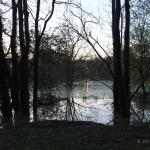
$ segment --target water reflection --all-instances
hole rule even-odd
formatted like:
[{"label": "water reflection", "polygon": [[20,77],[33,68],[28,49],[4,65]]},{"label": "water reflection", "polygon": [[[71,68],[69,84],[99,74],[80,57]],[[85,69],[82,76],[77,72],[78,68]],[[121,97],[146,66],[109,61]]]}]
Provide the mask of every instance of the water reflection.
[{"label": "water reflection", "polygon": [[1,127],[12,126],[17,126],[21,124],[26,124],[30,122],[42,120],[65,120],[74,121],[78,120],[87,121],[92,121],[105,124],[113,125],[123,121],[125,124],[141,122],[149,122],[150,111],[150,107],[147,105],[144,107],[138,103],[132,102],[131,116],[130,119],[123,120],[119,114],[114,114],[113,111],[113,104],[112,93],[111,86],[112,88],[112,83],[110,82],[102,81],[110,87],[105,86],[101,83],[93,81],[86,81],[84,82],[75,82],[74,87],[73,89],[66,89],[62,84],[57,90],[53,88],[53,95],[54,95],[58,98],[59,102],[55,105],[43,106],[39,106],[38,108],[38,112],[37,114],[33,114],[33,109],[31,106],[30,111],[30,116],[27,116],[21,117],[20,113],[16,113],[12,112],[12,118],[2,118],[2,114],[0,119],[1,125]]},{"label": "water reflection", "polygon": [[[71,98],[67,98],[65,99],[54,106],[44,107],[39,107],[38,110],[37,120],[50,120],[52,119],[61,120],[78,121],[76,120],[89,121],[100,122],[105,124],[111,121],[112,117],[113,110],[111,106],[110,100],[101,100],[101,101],[97,99],[87,99]],[[32,112],[32,109],[31,110]]]}]

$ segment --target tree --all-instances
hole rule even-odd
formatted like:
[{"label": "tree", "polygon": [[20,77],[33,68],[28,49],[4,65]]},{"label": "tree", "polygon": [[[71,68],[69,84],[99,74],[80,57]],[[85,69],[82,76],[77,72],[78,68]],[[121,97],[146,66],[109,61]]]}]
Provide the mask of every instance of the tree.
[{"label": "tree", "polygon": [[33,98],[33,112],[36,113],[37,113],[37,100],[38,84],[38,64],[39,50],[41,39],[45,31],[46,27],[46,26],[48,22],[51,18],[54,12],[55,1],[57,0],[52,0],[52,8],[51,12],[46,20],[45,20],[43,29],[42,30],[41,34],[39,33],[38,24],[39,19],[40,5],[40,0],[38,0],[37,3],[36,17],[35,22],[35,46],[34,61],[34,83]]},{"label": "tree", "polygon": [[[120,29],[120,17],[121,5],[120,0],[114,1],[116,0],[112,1],[112,27],[113,41],[113,45],[114,63],[114,87],[113,91],[114,95],[114,108],[116,112],[120,112],[122,116],[123,117],[127,118],[130,114],[129,99],[129,2],[127,1],[125,2],[126,8],[126,21],[125,40],[125,52],[124,56],[125,60],[125,69],[125,77],[123,76],[123,72],[121,60],[121,48]],[[125,84],[125,80],[127,81]]]},{"label": "tree", "polygon": [[1,71],[0,76],[0,94],[2,102],[2,108],[3,116],[11,116],[11,111],[10,98],[8,92],[8,69],[7,64],[5,58],[4,49],[3,51],[2,35],[2,24],[1,15],[0,17],[0,73]]},{"label": "tree", "polygon": [[12,0],[12,26],[11,41],[11,47],[12,63],[12,79],[13,87],[12,91],[13,89],[14,98],[12,98],[15,110],[16,111],[20,110],[20,106],[19,93],[19,77],[18,68],[19,70],[18,65],[18,55],[16,51],[16,44],[17,28],[17,5],[15,1],[16,0]]},{"label": "tree", "polygon": [[[113,45],[113,52],[114,64],[114,68],[113,83],[114,81],[113,86],[113,91],[114,107],[114,111],[116,112],[120,112],[120,107],[119,98],[120,100],[119,96],[118,91],[119,90],[118,85],[119,83],[117,75],[117,63],[118,65],[117,60],[117,56],[116,47],[117,43],[116,38],[116,28],[117,30],[116,25],[116,1],[114,0],[112,2],[112,29]],[[120,41],[119,42],[120,44]]]},{"label": "tree", "polygon": [[149,47],[150,46],[149,43],[150,39],[149,38],[150,33],[149,30],[149,14],[150,14],[148,10],[149,10],[149,4],[148,6],[149,1],[145,0],[141,1],[138,1],[132,2],[132,6],[131,9],[133,13],[132,14],[132,24],[131,41],[132,59],[133,57],[134,61],[132,61],[132,72],[131,70],[132,75],[131,77],[134,82],[138,87],[137,93],[138,91],[140,94],[140,100],[144,101],[142,102],[147,102],[147,94],[146,89],[147,91],[147,85],[146,85],[149,81],[150,72],[149,65],[149,52],[150,54]]},{"label": "tree", "polygon": [[[74,33],[75,33],[84,41],[88,44],[88,47],[92,47],[91,48],[99,58],[101,60],[105,63],[112,77],[113,77],[113,72],[111,66],[111,62],[112,60],[108,52],[104,49],[99,40],[98,37],[94,36],[94,33],[92,33],[92,28],[100,28],[101,26],[101,24],[99,16],[98,17],[93,15],[93,14],[86,11],[82,9],[81,4],[71,4],[69,8],[68,9],[69,15],[73,17],[70,17],[69,19],[68,14],[65,16],[64,16],[67,23],[66,27],[70,28],[70,30]],[[76,9],[78,10],[77,12],[76,14]],[[105,59],[107,56],[107,60]],[[101,53],[100,51],[101,49]],[[90,28],[91,26],[91,29]]]},{"label": "tree", "polygon": [[[22,110],[22,114],[24,115],[28,115],[29,113],[29,93],[28,76],[28,63],[29,45],[29,37],[28,20],[28,16],[29,14],[27,10],[27,4],[26,0],[18,0],[18,7],[19,25],[19,31],[20,45],[21,57],[19,65],[20,79],[20,95]],[[24,21],[23,19],[24,16]],[[24,33],[25,30],[25,34]],[[23,36],[25,35],[25,37]]]},{"label": "tree", "polygon": [[[105,63],[109,70],[114,82],[113,95],[114,93],[114,108],[116,112],[121,112],[122,116],[124,117],[128,117],[129,115],[130,109],[128,105],[129,99],[126,98],[130,96],[126,96],[126,88],[129,88],[129,62],[127,62],[129,57],[129,7],[127,7],[129,5],[126,1],[126,28],[125,48],[126,48],[124,56],[125,60],[127,63],[125,66],[125,72],[123,71],[121,57],[121,40],[122,40],[120,36],[120,22],[121,4],[119,0],[115,1],[116,0],[112,1],[112,23],[113,43],[113,57],[114,71],[112,71],[111,64],[112,59],[111,58],[107,51],[102,47],[100,42],[97,37],[95,38],[91,31],[90,29],[89,31],[89,27],[93,28],[98,26],[100,27],[101,26],[100,19],[95,16],[91,13],[87,12],[86,11],[82,9],[80,3],[79,5],[75,4],[74,4],[76,9],[77,8],[79,13],[74,13],[73,8],[69,8],[70,12],[70,13],[74,18],[78,24],[72,21],[68,18],[66,17],[67,24],[70,29],[77,34],[84,40],[88,43],[102,61]],[[103,57],[101,53],[99,53],[99,49],[101,49],[106,56],[107,57]],[[124,72],[126,77],[126,82],[127,80],[126,86],[125,84]],[[128,90],[128,94],[129,94],[129,90],[127,89]]]},{"label": "tree", "polygon": [[125,41],[124,56],[124,77],[125,87],[127,102],[128,112],[130,109],[130,86],[129,88],[130,84],[130,59],[129,55],[130,57],[129,47],[130,43],[129,45],[129,40],[130,24],[130,11],[129,0],[125,0],[125,17],[126,15],[125,22],[126,20],[125,27]]}]

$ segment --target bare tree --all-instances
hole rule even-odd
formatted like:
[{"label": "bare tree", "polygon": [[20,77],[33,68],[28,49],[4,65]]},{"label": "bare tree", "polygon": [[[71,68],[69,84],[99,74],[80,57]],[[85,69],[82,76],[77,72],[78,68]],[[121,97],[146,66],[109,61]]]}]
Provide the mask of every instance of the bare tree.
[{"label": "bare tree", "polygon": [[33,112],[36,113],[37,113],[37,99],[38,83],[38,64],[39,50],[41,39],[44,33],[48,22],[51,18],[54,12],[55,2],[57,0],[52,0],[52,6],[51,6],[52,8],[50,13],[49,14],[48,18],[44,21],[44,25],[41,33],[39,33],[39,28],[38,24],[39,20],[40,4],[40,0],[38,0],[37,3],[36,17],[35,22],[35,45],[34,60],[34,88],[33,93],[34,91],[33,96]]},{"label": "bare tree", "polygon": [[[104,62],[108,68],[113,79],[113,72],[111,67],[111,63],[112,63],[111,57],[108,52],[104,49],[99,40],[98,37],[94,37],[94,35],[90,29],[89,31],[90,26],[93,25],[93,28],[100,27],[101,27],[101,25],[100,18],[93,15],[93,14],[83,10],[80,4],[72,4],[72,2],[69,6],[68,11],[70,13],[69,15],[73,17],[72,18],[70,17],[69,19],[68,15],[65,16],[65,20],[67,23],[67,27],[71,29],[72,31],[73,32],[80,36],[81,39],[88,43],[88,44],[102,61],[104,61]],[[103,55],[104,55],[109,58],[106,60]],[[75,13],[75,12],[77,8],[78,13]],[[100,54],[99,50],[103,51]]]}]

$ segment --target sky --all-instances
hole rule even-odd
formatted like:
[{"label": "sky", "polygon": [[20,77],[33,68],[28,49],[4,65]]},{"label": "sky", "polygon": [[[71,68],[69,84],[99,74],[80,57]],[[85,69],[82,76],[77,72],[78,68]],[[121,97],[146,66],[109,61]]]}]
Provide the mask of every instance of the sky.
[{"label": "sky", "polygon": [[[77,2],[81,2],[82,6],[82,8],[88,12],[92,13],[92,14],[98,18],[100,18],[101,25],[89,25],[89,29],[88,29],[92,34],[93,37],[98,40],[101,45],[106,51],[110,51],[112,49],[111,32],[111,7],[109,6],[110,4],[108,0],[94,0],[94,2],[90,0],[81,0]],[[60,14],[61,8],[63,13],[63,6],[59,6],[59,8],[56,8],[54,15],[50,21],[49,24],[52,28],[53,24],[54,26],[60,23],[60,18],[63,18],[62,14]],[[105,56],[103,52],[100,47],[97,46],[98,51],[104,56]],[[90,53],[90,54],[95,55],[95,53],[92,49]],[[76,24],[78,20],[76,18],[75,20]],[[88,48],[91,49],[91,47]],[[87,53],[86,51],[85,53]]]},{"label": "sky", "polygon": [[[100,44],[106,49],[108,49],[108,45],[112,45],[109,43],[111,42],[110,38],[111,34],[110,21],[110,14],[108,13],[110,10],[109,4],[109,0],[76,0],[76,1],[81,3],[83,9],[91,13],[98,18],[99,16],[100,18],[101,25],[100,26],[92,25],[90,23],[88,31],[91,32],[93,37],[98,39]],[[55,8],[54,14],[49,22],[48,22],[46,30],[46,34],[49,30],[49,28],[52,28],[57,26],[64,21],[62,20],[65,8],[64,5],[60,5]],[[44,18],[46,15],[49,10],[50,12],[51,0],[41,0],[42,5],[41,6],[41,13],[40,18],[41,18]],[[38,0],[29,0],[30,2],[30,10],[34,12],[33,15],[35,19],[36,9],[36,1]],[[41,19],[41,21],[39,24],[39,30],[42,30],[43,24],[44,23]],[[34,23],[34,21],[31,15],[30,16],[30,24]],[[11,13],[9,13],[8,18],[11,18]],[[29,27],[34,29],[34,26],[32,25]],[[64,0],[59,0],[62,1],[66,1]],[[10,32],[11,30],[11,26],[10,28]],[[91,52],[93,53],[92,49]],[[9,25],[9,23],[6,24]],[[76,19],[75,22],[76,24]],[[8,41],[10,40],[5,40]],[[2,0],[4,1],[6,0]],[[90,50],[90,47],[89,48]]]}]

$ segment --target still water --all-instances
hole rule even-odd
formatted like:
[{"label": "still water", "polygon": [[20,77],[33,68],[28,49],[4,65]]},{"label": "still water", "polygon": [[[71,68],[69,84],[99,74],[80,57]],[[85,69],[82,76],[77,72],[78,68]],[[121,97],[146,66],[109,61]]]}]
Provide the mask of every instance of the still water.
[{"label": "still water", "polygon": [[[105,124],[112,125],[114,124],[113,102],[112,86],[112,82],[108,81],[99,81],[101,82],[93,81],[85,81],[81,82],[75,82],[72,89],[66,88],[62,83],[59,87],[52,89],[51,93],[56,97],[60,100],[59,101],[56,105],[42,106],[38,107],[38,113],[36,117],[33,114],[33,110],[31,106],[30,112],[30,116],[26,117],[22,117],[18,114],[19,115],[14,115],[14,113],[12,118],[1,118],[0,123],[1,121],[1,127],[5,127],[3,126],[8,125],[14,126],[25,123],[40,120],[66,120],[73,121],[77,120],[88,121],[92,121]],[[132,102],[132,107],[130,121],[131,123],[142,122],[149,122],[150,112],[150,108],[148,105],[144,106],[144,107],[134,102]],[[41,93],[39,91],[39,97]],[[46,93],[49,91],[45,91]]]}]

